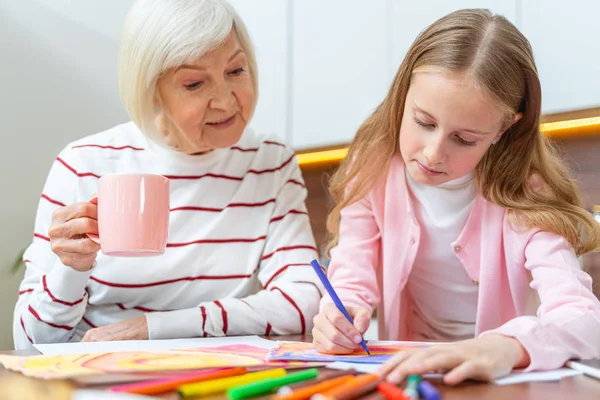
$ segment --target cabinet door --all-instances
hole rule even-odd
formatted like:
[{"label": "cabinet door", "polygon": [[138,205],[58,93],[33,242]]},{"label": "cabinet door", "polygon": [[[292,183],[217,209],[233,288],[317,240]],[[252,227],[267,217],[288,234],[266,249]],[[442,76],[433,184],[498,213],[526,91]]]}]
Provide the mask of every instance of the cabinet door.
[{"label": "cabinet door", "polygon": [[238,12],[245,23],[255,47],[258,66],[259,84],[259,98],[253,119],[250,124],[257,131],[277,134],[283,139],[289,142],[289,133],[287,117],[288,113],[288,23],[288,0],[228,0]]},{"label": "cabinet door", "polygon": [[522,6],[522,30],[532,44],[541,81],[543,98],[542,105],[544,113],[554,113],[596,107],[600,106],[600,25],[597,20],[600,13],[600,3],[596,0],[575,0],[567,2],[556,0],[528,0],[520,2]]},{"label": "cabinet door", "polygon": [[402,0],[389,0],[391,5],[390,19],[392,39],[391,50],[391,58],[394,71],[398,69],[408,50],[420,32],[443,16],[459,9],[472,8],[486,8],[493,12],[504,16],[519,28],[519,21],[517,21],[516,0],[455,0],[451,1],[443,0],[406,1]]},{"label": "cabinet door", "polygon": [[299,0],[293,2],[291,31],[293,47],[291,109],[292,144],[297,149],[303,149],[347,143],[352,139],[361,123],[383,99],[387,91],[390,80],[388,66],[388,34],[386,26],[387,0]]}]

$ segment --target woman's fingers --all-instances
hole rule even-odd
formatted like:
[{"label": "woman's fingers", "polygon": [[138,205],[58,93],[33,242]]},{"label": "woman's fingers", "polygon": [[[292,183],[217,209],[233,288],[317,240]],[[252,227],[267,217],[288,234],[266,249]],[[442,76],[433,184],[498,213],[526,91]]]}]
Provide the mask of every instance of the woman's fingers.
[{"label": "woman's fingers", "polygon": [[65,207],[62,207],[54,211],[52,216],[53,224],[57,224],[62,222],[66,222],[78,218],[88,218],[97,219],[97,205],[93,204],[89,202],[78,202]]},{"label": "woman's fingers", "polygon": [[86,235],[91,234],[98,235],[97,205],[86,202],[79,202],[59,209],[54,212],[52,224],[48,232],[51,244],[51,249],[60,258],[61,262],[65,265],[81,271],[88,270],[92,267],[98,251],[100,250],[100,245],[90,239]]}]

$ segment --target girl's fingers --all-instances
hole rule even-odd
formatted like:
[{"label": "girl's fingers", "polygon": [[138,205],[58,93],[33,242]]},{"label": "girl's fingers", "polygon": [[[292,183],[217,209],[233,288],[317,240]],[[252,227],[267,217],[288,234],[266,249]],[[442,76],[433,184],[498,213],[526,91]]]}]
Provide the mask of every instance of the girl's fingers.
[{"label": "girl's fingers", "polygon": [[473,379],[486,380],[490,379],[489,375],[489,371],[482,370],[482,366],[475,362],[469,361],[464,361],[448,372],[444,376],[443,380],[445,384],[451,385],[455,385],[464,381],[464,380],[472,378]]},{"label": "girl's fingers", "polygon": [[336,344],[345,347],[354,349],[357,348],[362,339],[362,335],[346,317],[333,305],[333,307],[326,307],[323,312],[329,323],[326,329],[322,329],[325,334]]},{"label": "girl's fingers", "polygon": [[355,348],[349,348],[339,345],[335,343],[325,334],[319,329],[313,329],[313,340],[316,345],[317,351],[327,354],[349,354],[353,352]]},{"label": "girl's fingers", "polygon": [[396,354],[389,360],[384,363],[379,369],[377,373],[381,376],[385,377],[389,377],[389,374],[393,372],[397,368],[400,366],[412,355],[413,351],[408,350],[404,351],[401,351]]}]

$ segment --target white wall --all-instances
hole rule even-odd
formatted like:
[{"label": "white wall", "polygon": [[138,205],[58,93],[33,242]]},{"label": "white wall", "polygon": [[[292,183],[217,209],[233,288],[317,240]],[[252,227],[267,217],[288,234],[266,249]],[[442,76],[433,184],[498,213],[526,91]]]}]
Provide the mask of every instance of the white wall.
[{"label": "white wall", "polygon": [[293,54],[291,108],[293,123],[290,129],[292,146],[301,149],[337,145],[349,142],[364,120],[385,97],[393,76],[388,67],[389,57],[387,12],[390,0],[295,0],[292,10],[292,38]]},{"label": "white wall", "polygon": [[[28,244],[32,236],[34,215],[45,178],[51,164],[60,150],[70,141],[127,120],[118,97],[116,83],[116,35],[129,1],[61,0],[0,0],[0,132],[3,148],[0,159],[0,183],[3,189],[0,211],[0,319],[0,349],[12,349],[12,314],[21,275],[12,276],[6,271],[20,249]],[[74,14],[64,12],[67,8],[77,10]],[[122,6],[108,8],[105,3]]]},{"label": "white wall", "polygon": [[578,109],[600,107],[600,25],[597,20],[600,13],[600,0],[572,0],[566,3],[562,0],[522,0],[522,31],[531,43],[537,63],[542,88],[543,102],[543,113],[555,113]]}]

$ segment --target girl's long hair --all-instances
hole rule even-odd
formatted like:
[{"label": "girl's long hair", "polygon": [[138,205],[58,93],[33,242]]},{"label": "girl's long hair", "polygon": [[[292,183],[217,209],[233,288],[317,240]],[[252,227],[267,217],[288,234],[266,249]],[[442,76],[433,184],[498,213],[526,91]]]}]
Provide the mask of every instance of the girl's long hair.
[{"label": "girl's long hair", "polygon": [[492,95],[501,104],[505,106],[512,119],[520,111],[524,116],[504,133],[499,141],[489,149],[476,168],[475,178],[478,191],[486,200],[506,208],[527,226],[553,232],[565,237],[579,255],[600,248],[600,226],[584,208],[576,182],[548,140],[539,131],[541,112],[541,88],[530,44],[517,28],[503,17],[482,9],[467,9],[454,12],[438,20],[421,33],[413,43],[399,69],[385,99],[359,128],[346,157],[330,181],[330,191],[336,204],[328,218],[327,225],[331,238],[329,249],[337,244],[341,210],[364,196],[386,175],[393,156],[399,152],[398,145],[404,105],[413,74],[418,71],[434,69],[451,72],[465,72]]}]

